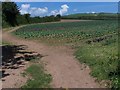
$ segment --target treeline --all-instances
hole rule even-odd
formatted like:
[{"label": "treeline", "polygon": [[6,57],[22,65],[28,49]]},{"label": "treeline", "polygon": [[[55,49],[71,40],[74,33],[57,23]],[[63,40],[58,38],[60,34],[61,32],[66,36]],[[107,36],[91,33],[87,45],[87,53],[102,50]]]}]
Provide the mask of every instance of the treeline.
[{"label": "treeline", "polygon": [[109,20],[118,19],[118,14],[108,13],[101,13],[89,14],[85,13],[87,14],[76,14],[64,16],[63,15],[62,19],[74,19],[87,20]]},{"label": "treeline", "polygon": [[12,27],[25,24],[37,23],[50,22],[60,21],[61,17],[62,16],[58,15],[54,16],[54,15],[42,17],[31,17],[30,14],[26,14],[22,15],[20,13],[17,5],[15,4],[17,3],[11,2],[3,2],[2,5],[2,27],[4,28],[8,27]]}]

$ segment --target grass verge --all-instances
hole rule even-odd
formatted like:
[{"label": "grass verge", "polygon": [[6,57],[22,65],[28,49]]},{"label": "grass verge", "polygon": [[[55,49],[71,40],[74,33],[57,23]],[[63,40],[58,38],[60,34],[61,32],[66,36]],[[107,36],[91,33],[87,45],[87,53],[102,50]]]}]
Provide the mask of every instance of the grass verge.
[{"label": "grass verge", "polygon": [[49,88],[50,87],[49,83],[50,83],[52,79],[50,74],[46,74],[44,71],[44,69],[42,65],[38,64],[32,64],[31,66],[27,68],[25,72],[26,72],[25,76],[26,74],[30,76],[28,77],[32,77],[28,79],[27,83],[23,86],[22,87],[23,90],[25,90],[29,88]]},{"label": "grass verge", "polygon": [[97,77],[98,81],[104,80],[107,81],[105,86],[108,86],[112,88],[113,86],[113,88],[117,88],[119,87],[120,89],[120,80],[119,76],[120,76],[118,73],[119,62],[118,55],[118,45],[117,36],[113,36],[113,37],[106,40],[102,40],[104,41],[89,44],[85,43],[79,47],[75,54],[75,55],[79,61],[88,65],[89,65],[92,70],[90,74],[94,77]]}]

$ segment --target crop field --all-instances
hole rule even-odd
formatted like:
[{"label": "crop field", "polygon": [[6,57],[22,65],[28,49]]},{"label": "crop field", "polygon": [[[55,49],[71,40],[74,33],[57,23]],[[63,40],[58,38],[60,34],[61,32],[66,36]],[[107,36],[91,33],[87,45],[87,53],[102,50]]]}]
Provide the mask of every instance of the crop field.
[{"label": "crop field", "polygon": [[97,21],[92,21],[74,22],[55,23],[43,24],[29,25],[21,28],[14,32],[13,33],[13,34],[23,38],[26,39],[33,39],[42,41],[53,45],[55,44],[60,45],[58,44],[70,45],[72,44],[76,50],[75,54],[74,54],[79,61],[83,63],[85,63],[90,66],[91,70],[92,68],[91,74],[93,77],[97,77],[97,79],[98,81],[105,80],[104,83],[106,83],[106,86],[111,87],[119,87],[120,81],[119,77],[118,76],[118,68],[119,64],[118,55],[118,26],[117,21],[113,20],[95,20]]},{"label": "crop field", "polygon": [[116,33],[117,27],[117,21],[111,21],[113,20],[109,21],[110,20],[106,21],[94,21],[78,22],[61,23],[42,24],[40,24],[28,26],[18,29],[16,32],[13,33],[16,35],[26,39],[28,38],[31,39],[39,38],[49,41],[49,40],[56,41],[61,42],[59,43],[65,42],[69,43],[78,42],[81,40],[86,39],[93,38],[101,36],[108,34],[111,34]]}]

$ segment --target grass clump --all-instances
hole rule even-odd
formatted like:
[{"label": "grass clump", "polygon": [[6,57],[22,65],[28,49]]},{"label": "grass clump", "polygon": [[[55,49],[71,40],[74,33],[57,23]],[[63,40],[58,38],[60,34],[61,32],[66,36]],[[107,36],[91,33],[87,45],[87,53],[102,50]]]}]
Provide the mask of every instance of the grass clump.
[{"label": "grass clump", "polygon": [[43,67],[39,64],[40,65],[36,64],[31,65],[28,69],[27,67],[26,73],[32,78],[28,79],[27,83],[23,86],[22,87],[23,90],[25,90],[29,88],[49,88],[50,87],[49,83],[50,83],[52,79],[50,74],[46,74],[44,71]]}]

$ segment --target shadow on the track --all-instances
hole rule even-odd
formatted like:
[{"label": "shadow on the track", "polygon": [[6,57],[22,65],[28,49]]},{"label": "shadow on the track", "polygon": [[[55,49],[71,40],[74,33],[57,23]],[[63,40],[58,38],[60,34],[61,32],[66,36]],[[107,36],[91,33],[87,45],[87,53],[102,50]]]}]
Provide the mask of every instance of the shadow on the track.
[{"label": "shadow on the track", "polygon": [[[22,64],[24,67],[25,63],[23,62],[28,61],[38,58],[41,58],[43,56],[39,54],[34,52],[27,52],[26,50],[27,46],[23,45],[6,45],[4,46],[0,46],[0,47],[2,50],[2,57],[1,55],[2,63],[1,61],[2,65],[2,69],[16,69],[21,67]],[[4,70],[1,71],[2,75],[2,79],[3,78],[9,75],[10,74],[6,74]]]}]

